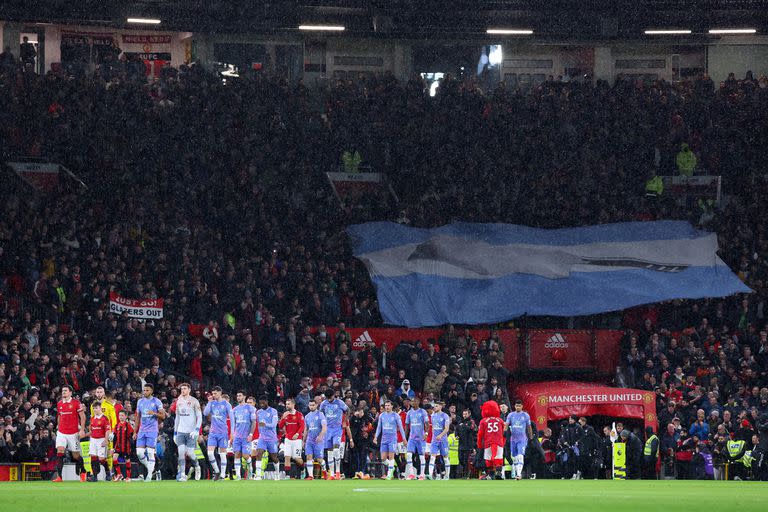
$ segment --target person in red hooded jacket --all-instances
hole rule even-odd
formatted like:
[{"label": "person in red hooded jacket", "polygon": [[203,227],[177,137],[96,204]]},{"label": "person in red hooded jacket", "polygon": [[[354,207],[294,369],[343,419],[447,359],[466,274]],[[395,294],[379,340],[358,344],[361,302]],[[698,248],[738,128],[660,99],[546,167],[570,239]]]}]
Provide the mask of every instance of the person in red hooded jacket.
[{"label": "person in red hooded jacket", "polygon": [[483,417],[478,427],[478,432],[477,445],[478,449],[484,449],[484,457],[486,468],[485,474],[481,479],[489,479],[500,478],[499,472],[501,467],[503,467],[503,458],[504,436],[505,423],[500,417],[500,409],[498,403],[490,399],[482,405],[481,411]]}]

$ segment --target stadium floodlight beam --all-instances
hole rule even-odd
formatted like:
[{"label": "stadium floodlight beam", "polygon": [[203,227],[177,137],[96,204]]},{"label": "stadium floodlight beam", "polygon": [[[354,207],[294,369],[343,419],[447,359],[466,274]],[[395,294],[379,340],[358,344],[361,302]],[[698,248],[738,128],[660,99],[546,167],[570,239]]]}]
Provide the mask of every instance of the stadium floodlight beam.
[{"label": "stadium floodlight beam", "polygon": [[346,26],[336,25],[319,25],[303,24],[298,26],[299,30],[312,31],[344,31]]},{"label": "stadium floodlight beam", "polygon": [[161,21],[160,19],[146,18],[138,18],[130,17],[126,19],[126,23],[135,24],[160,25]]},{"label": "stadium floodlight beam", "polygon": [[758,31],[755,29],[747,28],[745,29],[711,29],[707,32],[710,34],[754,34]]},{"label": "stadium floodlight beam", "polygon": [[518,29],[496,28],[488,28],[486,31],[487,34],[506,35],[532,35],[534,30],[528,29]]},{"label": "stadium floodlight beam", "polygon": [[687,35],[692,33],[692,31],[688,29],[648,29],[644,31],[644,34],[649,35]]}]

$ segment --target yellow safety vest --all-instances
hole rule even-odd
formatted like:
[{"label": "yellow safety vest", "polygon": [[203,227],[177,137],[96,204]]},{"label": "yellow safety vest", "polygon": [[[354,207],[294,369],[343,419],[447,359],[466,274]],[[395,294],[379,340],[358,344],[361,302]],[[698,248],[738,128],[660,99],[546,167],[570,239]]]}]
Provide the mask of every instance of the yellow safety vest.
[{"label": "yellow safety vest", "polygon": [[658,196],[662,195],[664,187],[663,181],[660,176],[654,176],[654,177],[646,181],[645,188],[647,193],[652,194]]},{"label": "yellow safety vest", "polygon": [[447,465],[458,465],[459,459],[459,441],[457,437],[454,433],[450,433],[447,437],[449,447],[448,452],[448,458]]},{"label": "yellow safety vest", "polygon": [[[730,456],[734,457],[739,454],[745,445],[745,441],[741,440],[737,440],[733,441],[729,441],[727,444],[727,449]],[[734,462],[744,462],[744,455],[742,457],[733,461]]]},{"label": "yellow safety vest", "polygon": [[627,476],[626,457],[626,443],[616,442],[613,445],[613,480],[625,480]]},{"label": "yellow safety vest", "polygon": [[647,440],[644,447],[644,456],[651,456],[652,454],[652,442],[655,440],[659,441],[658,440],[657,436],[655,434],[650,437]]},{"label": "yellow safety vest", "polygon": [[81,444],[81,456],[84,468],[86,472],[91,473],[91,465],[90,461],[89,452],[90,441],[81,441],[80,446]]},{"label": "yellow safety vest", "polygon": [[676,164],[681,175],[689,177],[693,175],[697,160],[693,152],[688,149],[679,151],[676,157]]}]

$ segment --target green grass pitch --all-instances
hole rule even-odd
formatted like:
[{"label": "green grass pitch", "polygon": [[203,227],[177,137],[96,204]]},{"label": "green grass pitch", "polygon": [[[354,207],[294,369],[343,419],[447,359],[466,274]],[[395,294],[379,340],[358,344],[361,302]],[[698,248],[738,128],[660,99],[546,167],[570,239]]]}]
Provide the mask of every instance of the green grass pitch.
[{"label": "green grass pitch", "polygon": [[628,510],[639,511],[737,510],[743,512],[768,510],[768,484],[757,482],[669,481],[566,481],[557,480],[513,481],[385,481],[347,480],[343,481],[306,481],[174,482],[88,483],[70,482],[57,484],[45,482],[0,483],[0,511],[17,512],[79,512],[152,510],[166,512],[186,512],[193,511],[216,512],[259,510],[265,507],[274,512],[302,511],[357,512],[382,511],[426,512],[435,510],[502,511],[511,509],[532,512],[551,510],[573,512],[582,510],[591,512]]}]

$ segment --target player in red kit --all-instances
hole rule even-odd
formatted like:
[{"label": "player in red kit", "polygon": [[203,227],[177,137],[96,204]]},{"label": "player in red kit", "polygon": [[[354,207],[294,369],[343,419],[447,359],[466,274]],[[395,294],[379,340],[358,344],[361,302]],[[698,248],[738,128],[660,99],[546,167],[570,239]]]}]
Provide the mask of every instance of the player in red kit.
[{"label": "player in red kit", "polygon": [[101,403],[95,402],[92,407],[94,414],[90,422],[90,431],[86,434],[90,436],[89,453],[91,460],[91,474],[90,481],[94,482],[97,481],[101,466],[105,468],[107,480],[111,480],[110,470],[107,464],[107,439],[111,431],[111,422],[109,418],[103,414]]},{"label": "player in red kit", "polygon": [[131,454],[132,440],[134,433],[133,427],[127,420],[128,416],[126,410],[121,410],[118,414],[118,422],[115,427],[113,447],[114,445],[113,463],[116,473],[115,481],[124,480],[130,483],[131,467]]},{"label": "player in red kit", "polygon": [[303,462],[302,458],[303,440],[305,425],[303,414],[299,411],[295,409],[295,402],[292,398],[285,401],[286,406],[286,410],[278,424],[279,429],[284,432],[284,470],[287,478],[291,478],[291,459],[296,461],[298,469],[296,478],[300,478],[302,473]]},{"label": "player in red kit", "polygon": [[69,451],[72,459],[75,463],[76,473],[80,475],[80,480],[84,482],[86,478],[80,447],[80,439],[85,435],[85,408],[77,399],[72,398],[72,388],[65,384],[61,389],[62,398],[57,404],[58,426],[55,443],[57,454],[57,475],[53,482],[61,482],[65,451]]},{"label": "player in red kit", "polygon": [[483,418],[478,427],[477,448],[484,450],[484,457],[486,468],[485,475],[481,478],[486,479],[501,478],[498,474],[499,470],[503,465],[503,455],[505,422],[499,417],[500,413],[499,405],[496,402],[491,400],[483,404],[481,411]]}]

